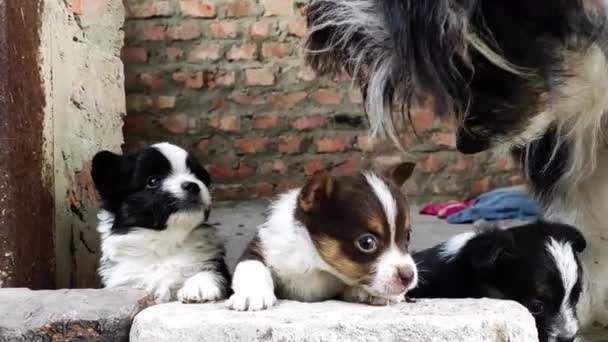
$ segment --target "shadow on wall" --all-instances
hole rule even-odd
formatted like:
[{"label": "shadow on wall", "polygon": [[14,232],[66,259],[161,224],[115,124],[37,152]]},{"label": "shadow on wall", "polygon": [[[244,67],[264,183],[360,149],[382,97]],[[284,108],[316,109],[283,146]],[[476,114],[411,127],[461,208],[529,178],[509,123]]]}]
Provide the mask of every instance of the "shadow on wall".
[{"label": "shadow on wall", "polygon": [[[125,46],[122,55],[125,66],[128,113],[124,129],[127,150],[153,142],[167,140],[195,150],[197,155],[208,168],[215,182],[215,197],[219,199],[239,199],[268,196],[301,184],[305,177],[322,168],[336,168],[340,171],[348,171],[370,163],[377,156],[398,155],[395,149],[383,145],[373,150],[367,135],[366,121],[362,111],[360,94],[350,88],[350,78],[344,74],[331,79],[318,77],[302,63],[301,42],[307,28],[303,15],[305,0],[243,0],[225,1],[205,0],[126,0]],[[417,174],[406,186],[406,192],[425,198],[433,196],[452,197],[484,191],[491,187],[521,182],[513,173],[513,164],[506,160],[495,160],[487,154],[465,157],[454,153],[454,137],[426,111],[413,112],[413,122],[420,140],[408,128],[400,137],[409,154],[401,157],[419,162]]]}]

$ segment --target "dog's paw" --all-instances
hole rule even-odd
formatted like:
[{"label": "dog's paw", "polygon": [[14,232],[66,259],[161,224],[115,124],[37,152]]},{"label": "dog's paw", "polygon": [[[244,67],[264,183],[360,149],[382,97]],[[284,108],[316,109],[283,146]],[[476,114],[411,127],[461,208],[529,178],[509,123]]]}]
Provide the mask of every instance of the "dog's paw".
[{"label": "dog's paw", "polygon": [[223,296],[222,281],[218,276],[214,274],[206,272],[201,272],[187,279],[181,289],[177,293],[177,299],[184,303],[198,303],[221,300]]},{"label": "dog's paw", "polygon": [[371,305],[380,306],[396,304],[404,301],[405,297],[402,295],[383,297],[378,296],[374,296],[362,289],[357,287],[348,287],[342,295],[342,299],[349,302],[366,304]]},{"label": "dog's paw", "polygon": [[269,290],[265,290],[263,291],[257,291],[235,292],[229,299],[226,304],[229,309],[240,311],[257,311],[271,309],[277,301],[277,299],[273,291]]}]

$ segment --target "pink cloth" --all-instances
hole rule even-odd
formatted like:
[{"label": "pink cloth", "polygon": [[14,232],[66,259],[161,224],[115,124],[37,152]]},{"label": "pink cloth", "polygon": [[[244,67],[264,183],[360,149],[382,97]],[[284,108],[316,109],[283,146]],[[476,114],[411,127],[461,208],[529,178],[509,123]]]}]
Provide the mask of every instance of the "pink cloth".
[{"label": "pink cloth", "polygon": [[444,219],[451,215],[461,211],[472,205],[474,202],[474,200],[462,201],[451,200],[446,202],[430,204],[424,206],[419,210],[420,214],[437,216],[440,218]]}]

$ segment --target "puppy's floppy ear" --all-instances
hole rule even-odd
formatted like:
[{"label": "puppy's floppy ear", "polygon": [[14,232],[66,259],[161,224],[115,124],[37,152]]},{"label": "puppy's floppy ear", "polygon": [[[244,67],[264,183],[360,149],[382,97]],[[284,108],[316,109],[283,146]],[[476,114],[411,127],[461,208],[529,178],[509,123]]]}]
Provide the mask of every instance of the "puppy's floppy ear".
[{"label": "puppy's floppy ear", "polygon": [[397,164],[390,167],[386,170],[384,172],[385,177],[394,181],[395,184],[400,188],[412,175],[416,165],[415,163],[407,162],[403,162],[398,164]]},{"label": "puppy's floppy ear", "polygon": [[573,249],[576,253],[580,253],[584,251],[586,247],[586,240],[582,234],[578,229],[573,226],[565,224],[551,224],[551,228],[550,234],[554,236],[560,240],[564,240],[569,243],[570,243]]},{"label": "puppy's floppy ear", "polygon": [[101,151],[94,156],[92,163],[92,168],[91,173],[95,186],[101,197],[105,199],[114,196],[118,190],[122,169],[122,156],[108,151]]},{"label": "puppy's floppy ear", "polygon": [[330,174],[325,171],[318,171],[309,179],[302,189],[298,197],[298,206],[306,213],[311,213],[318,209],[321,203],[325,200],[330,198],[334,190],[335,180]]},{"label": "puppy's floppy ear", "polygon": [[499,259],[512,255],[515,245],[515,244],[510,234],[503,230],[497,229],[481,233],[474,237],[467,243],[463,249],[463,254],[467,257],[469,262],[473,269],[482,274],[487,272],[496,264]]}]

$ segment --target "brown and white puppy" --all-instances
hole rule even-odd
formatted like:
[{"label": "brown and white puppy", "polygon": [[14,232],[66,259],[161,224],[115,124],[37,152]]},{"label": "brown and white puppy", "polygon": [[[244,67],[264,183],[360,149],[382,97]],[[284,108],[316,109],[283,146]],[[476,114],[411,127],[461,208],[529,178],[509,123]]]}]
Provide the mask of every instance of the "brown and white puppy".
[{"label": "brown and white puppy", "polygon": [[322,172],[311,177],[303,188],[293,190],[282,195],[271,205],[268,218],[248,247],[235,269],[232,286],[234,293],[227,303],[229,308],[242,311],[254,311],[272,308],[277,298],[311,302],[340,298],[347,301],[381,305],[403,301],[405,293],[417,285],[417,268],[408,250],[410,240],[411,224],[406,201],[398,189],[411,175],[415,164],[403,163],[389,169],[386,178],[371,172],[361,171],[335,176]]}]

